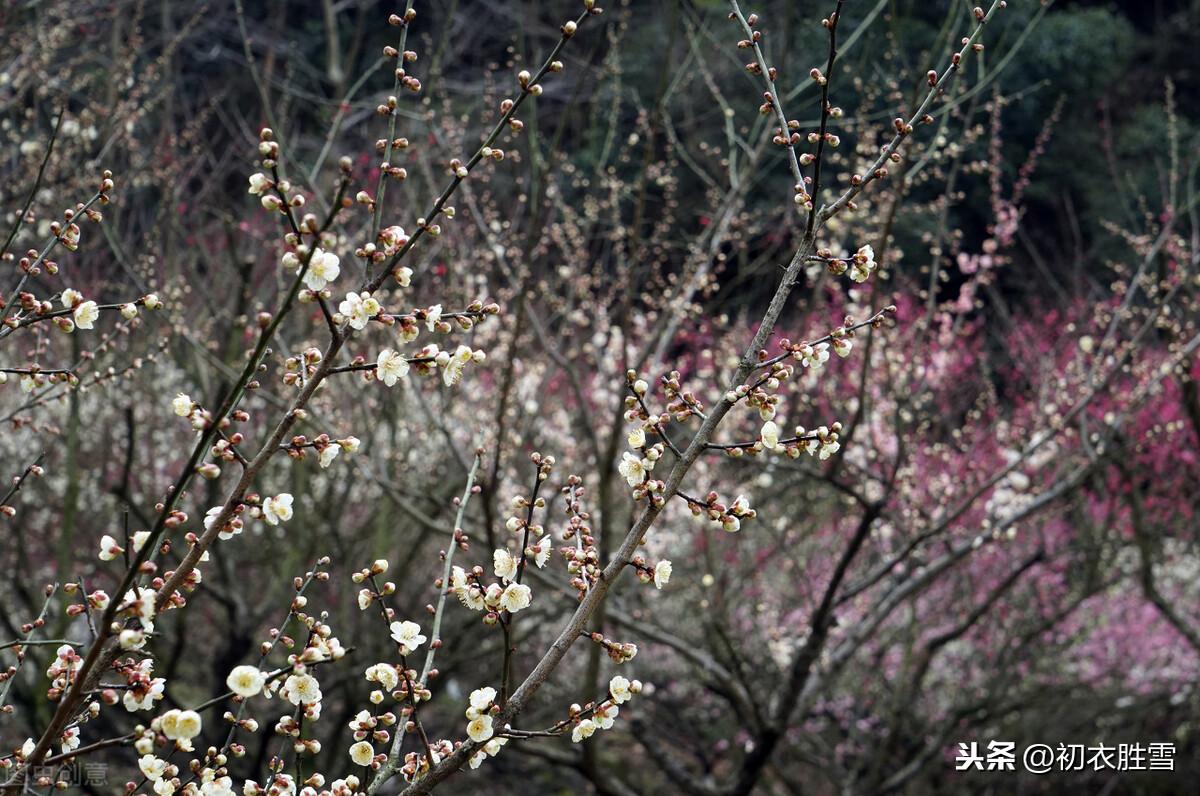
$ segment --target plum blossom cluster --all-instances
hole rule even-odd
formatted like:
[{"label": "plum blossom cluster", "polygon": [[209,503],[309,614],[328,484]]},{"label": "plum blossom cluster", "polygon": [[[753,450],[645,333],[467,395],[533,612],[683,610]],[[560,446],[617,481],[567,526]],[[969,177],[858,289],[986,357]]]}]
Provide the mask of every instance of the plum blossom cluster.
[{"label": "plum blossom cluster", "polygon": [[832,250],[825,248],[819,248],[812,259],[825,262],[830,273],[839,276],[847,273],[851,280],[857,283],[865,283],[877,269],[877,265],[873,248],[869,244],[861,246],[853,255],[839,257],[835,256]]},{"label": "plum blossom cluster", "polygon": [[550,477],[555,463],[555,458],[535,452],[529,457],[535,468],[534,488],[531,496],[517,495],[509,501],[513,513],[506,522],[505,528],[518,539],[516,555],[507,547],[494,549],[492,557],[492,571],[496,581],[486,582],[484,567],[476,566],[468,570],[456,565],[451,570],[450,588],[461,603],[472,610],[484,611],[484,623],[506,625],[513,615],[529,607],[532,602],[532,589],[521,582],[527,563],[531,561],[540,569],[546,565],[552,551],[552,540],[541,524],[534,521],[535,510],[546,507],[545,499],[538,494],[544,482]]},{"label": "plum blossom cluster", "polygon": [[517,577],[517,562],[506,550],[496,550],[494,557],[494,571],[499,581],[486,582],[484,568],[477,566],[468,571],[456,565],[452,570],[450,587],[462,605],[472,610],[484,612],[483,620],[485,624],[495,624],[501,621],[504,614],[515,614],[529,607],[532,602],[532,591],[529,586],[508,579]]},{"label": "plum blossom cluster", "polygon": [[651,566],[643,556],[635,555],[630,564],[636,571],[641,582],[646,584],[653,583],[656,589],[660,590],[669,583],[673,570],[672,561],[664,559]]},{"label": "plum blossom cluster", "polygon": [[644,689],[641,680],[630,680],[620,675],[616,675],[610,679],[608,687],[608,696],[602,700],[584,705],[572,704],[568,710],[572,742],[578,743],[590,737],[598,730],[607,730],[613,727],[621,706]]},{"label": "plum blossom cluster", "polygon": [[571,577],[570,584],[581,600],[601,576],[600,556],[590,526],[590,516],[584,507],[585,488],[579,476],[571,475],[562,490],[565,500],[565,509],[568,519],[562,535],[565,544],[559,550],[566,561],[568,573]]},{"label": "plum blossom cluster", "polygon": [[826,460],[840,449],[839,437],[842,427],[841,422],[835,422],[830,426],[821,426],[811,432],[802,426],[794,426],[792,437],[781,437],[778,425],[773,421],[766,421],[760,430],[758,441],[754,449],[780,453],[794,459],[805,453],[816,456],[822,460]]},{"label": "plum blossom cluster", "polygon": [[[757,515],[756,511],[750,507],[749,499],[743,495],[738,495],[730,504],[725,504],[716,491],[711,491],[702,499],[680,493],[695,517],[704,517],[719,526],[726,532],[735,533],[740,530],[742,521],[754,519]],[[657,586],[660,576],[656,568],[651,574]],[[669,578],[669,563],[667,561]]]},{"label": "plum blossom cluster", "polygon": [[[334,220],[351,209],[352,160],[341,158],[338,187],[331,201],[319,201],[282,175],[282,147],[270,127],[260,130],[257,149],[262,169],[247,178],[248,192],[285,230],[275,252],[286,286],[275,306],[253,313],[245,331],[256,336],[240,376],[232,379],[219,403],[207,408],[183,391],[170,398],[171,413],[187,422],[197,439],[185,470],[163,495],[148,529],[101,537],[100,561],[127,565],[117,599],[95,590],[68,611],[72,616],[101,611],[89,657],[64,644],[49,670],[56,716],[42,740],[23,745],[20,762],[32,768],[46,760],[48,739],[74,750],[79,744],[79,718],[121,701],[129,712],[154,711],[166,698],[166,681],[155,673],[154,632],[163,612],[186,605],[185,593],[199,586],[214,543],[239,536],[248,517],[281,535],[302,505],[289,491],[252,491],[252,484],[272,454],[302,460],[314,452],[322,469],[360,448],[358,436],[302,433],[294,425],[312,420],[306,402],[329,375],[349,371],[392,388],[414,374],[439,377],[450,388],[486,359],[485,351],[457,342],[418,340],[424,336],[469,332],[501,309],[495,302],[473,301],[460,311],[436,303],[400,314],[388,310],[394,296],[381,287],[388,276],[407,289],[414,271],[399,261],[423,236],[435,237],[456,212],[445,200],[480,162],[499,163],[506,157],[501,132],[519,133],[524,125],[514,116],[523,102],[542,93],[542,77],[565,68],[555,57],[583,18],[601,12],[588,0],[580,17],[562,24],[560,43],[541,69],[517,74],[518,93],[500,103],[502,120],[473,157],[450,160],[451,187],[411,229],[381,223],[385,185],[406,175],[391,159],[408,141],[395,133],[397,102],[392,96],[380,108],[390,121],[376,195],[358,190],[357,203],[372,213],[369,241],[352,249],[362,264],[342,259],[348,247]],[[182,793],[221,796],[235,792],[228,761],[245,755],[244,735],[260,732],[259,720],[247,712],[260,697],[279,712],[262,722],[278,739],[277,751],[265,759],[266,775],[244,782],[236,791],[246,794],[351,794],[363,784],[356,775],[328,782],[308,764],[323,749],[311,729],[321,719],[326,697],[319,671],[347,654],[324,614],[308,609],[307,584],[328,578],[319,568],[297,580],[286,618],[258,648],[258,661],[235,666],[224,680],[229,692],[196,708],[172,706],[119,740],[137,750],[142,782],[158,794]],[[419,623],[405,619],[389,606],[396,584],[381,581],[389,566],[382,558],[355,575],[362,610],[378,608],[401,662],[379,661],[366,668],[373,706],[392,698],[400,704],[395,711],[360,710],[351,721],[351,762],[393,775],[405,732],[418,736],[424,751],[405,754],[401,773],[412,782],[460,748],[461,742],[428,739],[418,715],[418,704],[432,697],[423,674],[407,667],[405,657],[440,646],[436,621],[431,642]],[[553,471],[554,457],[533,455],[537,475],[531,496],[515,498],[509,529],[520,542],[493,550],[488,582],[483,567],[451,570],[450,589],[505,629],[506,641],[515,616],[532,604],[532,590],[521,581],[528,565],[546,566],[553,540],[532,518],[547,502],[537,493]],[[330,341],[323,349],[304,343],[275,370],[289,408],[262,441],[242,401],[274,367],[275,348],[286,345],[279,324],[298,305],[312,305],[309,317],[328,326]],[[47,302],[23,293],[0,335],[47,316],[65,329],[93,330],[103,310],[112,309],[133,324],[140,305],[153,310],[163,305],[153,293],[133,302],[106,306],[69,287]],[[100,221],[91,204],[106,203],[113,183],[106,171],[97,198],[65,214],[66,226],[53,224],[55,243],[23,265],[27,274],[58,267],[45,257],[56,244],[74,250],[80,241],[79,214]],[[505,699],[490,687],[471,694],[467,738],[483,743],[482,754],[494,756],[505,742],[489,724]],[[193,476],[219,482],[226,465],[242,468],[239,483],[203,514],[202,529],[188,530],[194,521],[180,501],[194,499]],[[229,740],[196,754],[196,740],[209,730],[201,711],[228,700]],[[385,56],[402,59],[396,85],[418,92],[421,82],[406,71],[417,56],[402,45],[415,11],[388,20],[402,29],[401,47],[385,49]],[[371,355],[355,355],[349,346],[365,342],[367,330],[391,335],[387,345],[371,344]],[[34,389],[63,375],[33,366],[25,373]],[[286,648],[286,666],[266,669],[269,656]],[[324,219],[306,210],[311,201],[329,208]],[[362,265],[361,279],[347,285],[349,273]],[[504,695],[511,677],[506,653]],[[665,583],[670,569],[660,567],[658,580]]]},{"label": "plum blossom cluster", "polygon": [[310,441],[305,435],[296,435],[285,447],[287,454],[294,459],[303,460],[306,456],[306,451],[310,449],[316,453],[319,466],[323,469],[328,468],[337,458],[343,452],[350,454],[356,453],[359,449],[361,442],[359,438],[353,435],[343,438],[332,438],[327,434],[321,434]]},{"label": "plum blossom cluster", "polygon": [[604,649],[612,661],[617,664],[622,664],[632,660],[637,654],[638,648],[635,644],[628,642],[620,642],[609,638],[599,632],[593,632],[587,635],[589,639]]}]

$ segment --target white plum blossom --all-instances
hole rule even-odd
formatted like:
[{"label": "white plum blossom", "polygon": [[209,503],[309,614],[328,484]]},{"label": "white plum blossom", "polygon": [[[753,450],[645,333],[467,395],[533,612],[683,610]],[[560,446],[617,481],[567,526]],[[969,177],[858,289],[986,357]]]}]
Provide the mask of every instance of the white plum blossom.
[{"label": "white plum blossom", "polygon": [[604,730],[611,729],[619,712],[619,707],[614,704],[603,704],[594,710],[592,718],[598,729]]},{"label": "white plum blossom", "polygon": [[293,496],[289,493],[282,493],[273,497],[269,497],[264,500],[262,506],[263,519],[269,524],[273,526],[277,525],[281,522],[289,521],[293,516]]},{"label": "white plum blossom", "polygon": [[592,736],[597,729],[597,725],[590,719],[585,719],[573,727],[571,738],[573,742],[578,743]]},{"label": "white plum blossom", "polygon": [[367,668],[365,672],[365,676],[368,681],[378,683],[386,690],[390,691],[396,688],[399,682],[399,675],[395,667],[386,663],[377,663]]},{"label": "white plum blossom", "polygon": [[202,773],[202,783],[200,787],[200,792],[201,796],[236,796],[232,786],[234,781],[228,776],[216,777],[215,772],[211,769],[206,768]]},{"label": "white plum blossom", "polygon": [[83,301],[83,296],[81,292],[71,288],[67,288],[62,291],[60,298],[64,309],[72,309],[78,304]]},{"label": "white plum blossom", "polygon": [[493,726],[493,718],[489,715],[479,715],[469,721],[467,728],[467,733],[471,740],[477,742],[482,742],[486,741],[492,737],[494,733]]},{"label": "white plum blossom", "polygon": [[668,560],[663,560],[658,562],[654,569],[653,576],[653,581],[656,589],[660,589],[664,586],[668,584],[672,573],[672,563]]},{"label": "white plum blossom", "polygon": [[202,720],[199,714],[193,710],[183,710],[173,709],[166,712],[160,719],[160,726],[163,734],[170,740],[182,741],[184,746],[191,746],[187,742],[199,735],[202,729]]},{"label": "white plum blossom", "polygon": [[544,568],[550,557],[552,550],[552,544],[549,536],[545,536],[534,545],[531,545],[529,549],[538,568]]},{"label": "white plum blossom", "polygon": [[475,690],[470,694],[469,701],[471,708],[478,712],[482,712],[488,709],[494,701],[497,695],[496,689],[492,687],[484,687]]},{"label": "white plum blossom", "polygon": [[163,777],[168,765],[166,761],[151,755],[145,755],[138,760],[138,766],[144,776],[151,781],[157,781]]},{"label": "white plum blossom", "polygon": [[531,589],[524,584],[510,583],[500,595],[499,606],[510,613],[515,613],[526,608],[530,605],[532,597]]},{"label": "white plum blossom", "polygon": [[441,319],[443,308],[441,304],[437,304],[427,309],[426,323],[428,331],[433,332],[437,324]]},{"label": "white plum blossom", "polygon": [[624,451],[622,460],[618,466],[618,470],[621,476],[624,477],[628,485],[632,487],[638,486],[645,480],[647,473],[647,469],[645,460],[628,451]]},{"label": "white plum blossom", "polygon": [[796,353],[797,358],[800,360],[802,365],[807,368],[817,368],[824,364],[829,358],[829,344],[823,342],[814,346],[805,344]]},{"label": "white plum blossom", "polygon": [[632,692],[630,688],[631,683],[628,679],[620,675],[616,675],[610,679],[609,688],[609,693],[614,703],[618,704],[622,704],[632,698]]},{"label": "white plum blossom", "polygon": [[502,747],[507,743],[508,739],[504,737],[493,737],[478,751],[469,759],[469,765],[472,769],[476,769],[488,756],[493,757],[497,755]]},{"label": "white plum blossom", "polygon": [[351,759],[356,765],[363,766],[369,766],[375,754],[374,749],[371,744],[365,741],[358,741],[351,746],[349,750],[349,755]]},{"label": "white plum blossom", "polygon": [[424,644],[427,639],[420,631],[420,627],[417,623],[410,621],[397,621],[390,624],[391,638],[400,646],[402,655],[408,655]]},{"label": "white plum blossom", "polygon": [[371,318],[375,317],[382,310],[379,302],[371,296],[370,292],[355,293],[351,292],[346,295],[346,299],[339,304],[339,312],[354,330],[360,330],[366,327]]},{"label": "white plum blossom", "polygon": [[185,393],[178,393],[172,402],[172,409],[175,415],[179,417],[187,417],[192,414],[194,403],[190,396]]},{"label": "white plum blossom", "polygon": [[876,267],[873,250],[870,245],[863,245],[855,254],[851,260],[849,271],[849,275],[852,280],[858,283],[865,282]]},{"label": "white plum blossom", "polygon": [[475,353],[467,346],[461,344],[451,356],[443,352],[442,356],[446,356],[446,361],[443,366],[443,380],[447,387],[456,385],[461,378],[466,364],[471,361]]},{"label": "white plum blossom", "polygon": [[409,363],[405,357],[392,349],[388,348],[380,352],[376,364],[376,371],[378,378],[382,380],[386,386],[391,387],[408,374],[410,367]]},{"label": "white plum blossom", "polygon": [[248,193],[261,197],[264,193],[272,188],[274,184],[272,180],[261,173],[254,173],[248,178],[249,186]]},{"label": "white plum blossom", "polygon": [[[237,517],[232,517],[222,528],[218,534],[218,538],[225,542],[241,532],[243,524],[242,520]],[[207,510],[204,521],[205,530],[210,530],[223,510],[223,506],[214,506]]]},{"label": "white plum blossom", "polygon": [[94,328],[94,322],[99,318],[99,310],[96,302],[89,300],[81,303],[76,306],[73,311],[73,319],[76,327],[85,330],[90,330]]},{"label": "white plum blossom", "polygon": [[773,421],[768,420],[763,425],[760,431],[760,437],[764,448],[768,450],[776,450],[779,446],[780,432],[777,424]]},{"label": "white plum blossom", "polygon": [[338,278],[340,271],[340,258],[335,255],[320,248],[316,248],[310,258],[307,271],[304,276],[304,283],[310,290],[319,291]]},{"label": "white plum blossom", "polygon": [[257,667],[249,665],[239,665],[234,668],[227,677],[226,682],[227,687],[235,694],[245,699],[255,696],[262,692],[266,677]]},{"label": "white plum blossom", "polygon": [[[401,226],[391,226],[381,230],[378,235],[378,239],[384,246],[385,255],[390,256],[394,254],[410,240]],[[408,280],[411,276],[412,270],[407,268],[401,269],[408,272],[407,277],[398,281],[403,288],[409,285]],[[397,274],[398,280],[401,275]]]},{"label": "white plum blossom", "polygon": [[322,698],[319,682],[312,675],[306,673],[302,674],[292,674],[287,677],[279,694],[294,705],[311,704],[319,703]]},{"label": "white plum blossom", "polygon": [[137,678],[124,692],[122,696],[122,703],[127,711],[132,712],[151,709],[155,702],[162,700],[166,681],[162,678],[151,678],[153,662],[149,659],[140,661],[137,667]]},{"label": "white plum blossom", "polygon": [[98,556],[101,561],[110,561],[123,552],[123,549],[111,535],[104,534],[101,539],[99,555]]},{"label": "white plum blossom", "polygon": [[503,581],[507,582],[513,580],[516,576],[518,568],[518,560],[505,549],[496,549],[493,555],[493,564],[495,575]]},{"label": "white plum blossom", "polygon": [[[154,629],[155,606],[156,594],[153,589],[141,587],[134,587],[125,594],[123,606],[125,610],[132,612],[140,621],[143,630],[148,633],[152,633]],[[141,549],[139,544],[137,549]]]},{"label": "white plum blossom", "polygon": [[341,447],[335,444],[331,444],[322,449],[318,457],[318,462],[321,468],[328,468],[341,451]]}]

